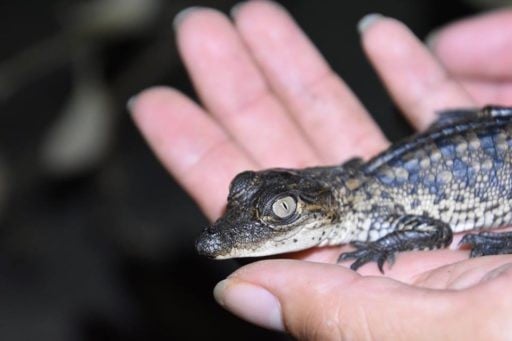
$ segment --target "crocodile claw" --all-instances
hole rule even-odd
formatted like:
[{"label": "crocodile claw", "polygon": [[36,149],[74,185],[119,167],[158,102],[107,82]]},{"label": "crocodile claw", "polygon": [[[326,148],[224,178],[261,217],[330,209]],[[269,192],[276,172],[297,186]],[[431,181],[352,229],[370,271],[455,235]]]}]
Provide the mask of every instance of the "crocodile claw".
[{"label": "crocodile claw", "polygon": [[376,243],[370,242],[353,242],[349,245],[351,245],[357,249],[351,252],[345,252],[341,254],[338,259],[338,263],[342,261],[352,259],[356,260],[351,264],[350,268],[355,271],[362,266],[367,263],[372,262],[376,262],[379,270],[384,275],[383,265],[387,262],[391,265],[390,266],[394,264],[395,258],[394,252],[385,249],[381,247]]}]

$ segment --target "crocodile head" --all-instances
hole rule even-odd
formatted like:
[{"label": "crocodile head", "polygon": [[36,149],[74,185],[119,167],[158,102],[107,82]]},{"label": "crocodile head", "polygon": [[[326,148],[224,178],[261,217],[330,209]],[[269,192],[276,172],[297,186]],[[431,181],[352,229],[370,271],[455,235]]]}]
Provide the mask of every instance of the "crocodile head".
[{"label": "crocodile head", "polygon": [[300,170],[274,169],[257,172],[247,171],[236,176],[230,186],[226,211],[213,225],[205,229],[196,243],[197,253],[218,259],[241,257],[256,257],[300,250],[316,246],[327,238],[326,226],[330,225],[337,218],[338,204],[332,189],[332,183],[328,184],[325,174],[327,168],[312,168]]}]

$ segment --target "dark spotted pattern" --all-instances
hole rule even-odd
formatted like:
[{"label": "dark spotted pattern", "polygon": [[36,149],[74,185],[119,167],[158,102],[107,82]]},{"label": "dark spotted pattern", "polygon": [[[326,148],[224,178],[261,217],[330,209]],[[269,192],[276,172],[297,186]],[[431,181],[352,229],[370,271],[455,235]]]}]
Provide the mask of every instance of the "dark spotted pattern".
[{"label": "dark spotted pattern", "polygon": [[[382,206],[384,200],[401,203],[408,214],[420,214],[425,211],[431,217],[448,223],[454,232],[500,226],[511,222],[512,218],[510,214],[512,202],[508,200],[512,195],[512,120],[507,117],[491,118],[486,117],[453,126],[446,126],[439,130],[418,135],[407,140],[378,156],[363,166],[362,171],[367,186],[381,187],[377,205]],[[372,203],[368,203],[368,214],[372,214]],[[471,210],[476,214],[468,214]]]}]

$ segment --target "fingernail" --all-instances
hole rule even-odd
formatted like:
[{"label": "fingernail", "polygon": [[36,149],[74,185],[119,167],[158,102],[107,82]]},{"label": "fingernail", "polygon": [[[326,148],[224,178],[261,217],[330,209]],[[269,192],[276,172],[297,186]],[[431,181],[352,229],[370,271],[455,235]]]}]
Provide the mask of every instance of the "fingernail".
[{"label": "fingernail", "polygon": [[433,30],[426,36],[424,40],[426,45],[428,49],[433,50],[434,50],[436,42],[437,42],[438,34],[439,30]]},{"label": "fingernail", "polygon": [[230,11],[230,15],[233,19],[237,15],[240,9],[247,1],[241,1],[233,6]]},{"label": "fingernail", "polygon": [[127,110],[128,108],[129,113],[133,113],[133,111],[135,106],[136,100],[137,102],[138,95],[132,95],[134,96],[130,97],[126,104]]},{"label": "fingernail", "polygon": [[186,8],[178,12],[174,18],[173,22],[173,26],[175,30],[180,26],[180,25],[189,14],[199,9],[201,7],[199,6],[192,6],[187,8]]},{"label": "fingernail", "polygon": [[[235,18],[242,7],[246,4],[250,2],[250,0],[244,0],[246,1],[241,1],[236,4],[231,8],[230,13],[231,18]],[[276,9],[283,11],[286,11],[285,7],[283,7],[280,3],[273,1],[259,1],[259,2],[264,4],[265,5],[272,6]],[[256,2],[258,1],[254,1],[252,2]]]},{"label": "fingernail", "polygon": [[383,18],[384,18],[384,16],[378,13],[371,13],[364,16],[364,17],[360,19],[357,25],[357,30],[358,28],[359,33],[362,33],[375,23]]},{"label": "fingernail", "polygon": [[214,296],[219,304],[232,313],[249,322],[265,328],[280,331],[285,331],[282,317],[281,306],[277,298],[267,290],[261,287],[234,279],[225,279],[217,284],[214,290]]}]

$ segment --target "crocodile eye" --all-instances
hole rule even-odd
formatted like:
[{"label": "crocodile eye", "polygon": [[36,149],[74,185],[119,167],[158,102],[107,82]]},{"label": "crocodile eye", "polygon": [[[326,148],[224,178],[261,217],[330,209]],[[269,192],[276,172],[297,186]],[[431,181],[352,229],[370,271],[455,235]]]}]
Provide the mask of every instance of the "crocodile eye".
[{"label": "crocodile eye", "polygon": [[291,196],[286,196],[276,200],[272,205],[272,211],[277,217],[282,218],[287,218],[292,215],[295,211],[297,206],[296,200]]}]

